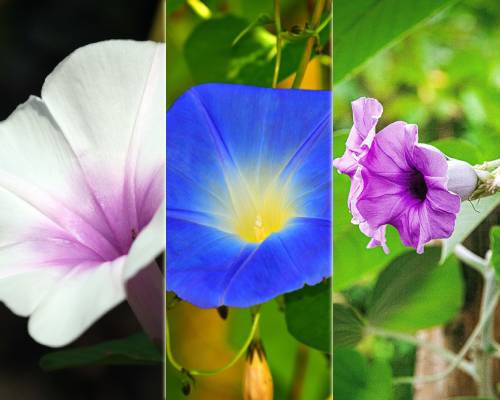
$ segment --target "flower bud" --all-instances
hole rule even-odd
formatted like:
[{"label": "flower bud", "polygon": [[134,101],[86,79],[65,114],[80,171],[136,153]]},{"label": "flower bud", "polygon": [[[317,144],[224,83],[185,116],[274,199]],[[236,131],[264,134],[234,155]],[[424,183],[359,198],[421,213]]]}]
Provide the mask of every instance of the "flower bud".
[{"label": "flower bud", "polygon": [[266,359],[265,353],[262,344],[259,340],[253,340],[248,349],[244,374],[243,389],[243,400],[273,400],[273,384],[272,377]]},{"label": "flower bud", "polygon": [[447,186],[448,190],[459,195],[462,201],[469,199],[471,195],[476,189],[478,182],[478,176],[471,165],[463,161],[454,159],[450,159],[448,162],[448,184]]}]

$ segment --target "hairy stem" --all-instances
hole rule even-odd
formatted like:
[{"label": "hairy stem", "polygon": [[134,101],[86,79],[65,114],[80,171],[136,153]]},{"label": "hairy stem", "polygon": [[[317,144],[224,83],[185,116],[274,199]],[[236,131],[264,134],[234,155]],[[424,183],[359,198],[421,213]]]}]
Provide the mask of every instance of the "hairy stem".
[{"label": "hairy stem", "polygon": [[[292,87],[295,88],[300,88],[300,86],[304,77],[307,66],[310,60],[313,47],[317,37],[312,36],[307,39],[302,57],[300,61]],[[311,29],[316,29],[319,25],[321,21],[321,17],[323,10],[325,6],[326,0],[317,0],[315,6],[311,20]]]},{"label": "hairy stem", "polygon": [[[369,327],[366,332],[381,337],[393,339],[413,344],[418,347],[426,348],[450,362],[455,362],[457,355],[448,349],[420,339],[412,335],[399,332],[396,332],[374,327]],[[465,360],[460,360],[457,367],[472,377],[476,381],[478,377],[473,364]]]}]

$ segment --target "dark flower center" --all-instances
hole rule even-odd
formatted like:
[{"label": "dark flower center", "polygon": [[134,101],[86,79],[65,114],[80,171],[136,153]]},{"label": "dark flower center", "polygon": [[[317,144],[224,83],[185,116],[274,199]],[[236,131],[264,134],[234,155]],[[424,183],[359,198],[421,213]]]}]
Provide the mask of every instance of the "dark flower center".
[{"label": "dark flower center", "polygon": [[410,191],[417,199],[421,200],[425,200],[428,190],[424,177],[421,173],[417,171],[412,176],[410,180]]}]

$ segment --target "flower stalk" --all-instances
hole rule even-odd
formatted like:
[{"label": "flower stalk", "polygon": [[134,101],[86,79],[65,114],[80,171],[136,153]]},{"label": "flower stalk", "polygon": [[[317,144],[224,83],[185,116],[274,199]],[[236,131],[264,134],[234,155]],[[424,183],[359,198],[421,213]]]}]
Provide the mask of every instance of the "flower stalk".
[{"label": "flower stalk", "polygon": [[273,78],[272,87],[276,88],[278,81],[281,61],[282,49],[281,21],[281,17],[280,0],[274,0],[274,15],[276,35],[276,58]]},{"label": "flower stalk", "polygon": [[[292,85],[292,88],[300,88],[303,79],[309,62],[310,60],[313,47],[317,39],[315,36],[312,36],[307,39],[303,53],[298,67],[296,73],[295,78]],[[311,27],[313,30],[317,28],[321,21],[321,16],[325,7],[326,0],[317,0],[314,8],[313,13],[311,20]]]},{"label": "flower stalk", "polygon": [[211,376],[216,375],[234,366],[237,362],[247,351],[252,342],[257,335],[260,318],[260,312],[258,309],[252,316],[253,320],[251,329],[249,334],[243,345],[233,358],[225,365],[217,369],[211,370],[206,370],[188,369],[182,366],[175,358],[172,352],[171,341],[169,329],[168,316],[165,319],[165,352],[168,360],[175,369],[191,378],[197,376]]}]

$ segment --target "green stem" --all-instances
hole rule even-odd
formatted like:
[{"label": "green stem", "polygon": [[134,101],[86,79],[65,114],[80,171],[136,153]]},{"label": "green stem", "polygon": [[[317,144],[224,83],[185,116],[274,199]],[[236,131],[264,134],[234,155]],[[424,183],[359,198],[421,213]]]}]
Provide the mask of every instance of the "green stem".
[{"label": "green stem", "polygon": [[165,331],[166,337],[166,354],[167,358],[173,367],[181,373],[185,373],[191,376],[211,376],[222,372],[234,366],[239,359],[246,353],[246,351],[258,329],[260,317],[260,313],[258,310],[253,316],[253,321],[251,330],[244,344],[233,358],[224,366],[214,370],[200,370],[184,368],[181,364],[177,362],[172,353],[168,322],[168,318],[166,318],[166,327]]},{"label": "green stem", "polygon": [[273,78],[272,87],[276,88],[278,81],[281,61],[282,49],[281,21],[280,0],[274,0],[274,14],[276,34],[276,58]]},{"label": "green stem", "polygon": [[[420,339],[412,335],[406,334],[404,333],[391,331],[375,327],[369,327],[366,332],[381,337],[393,339],[410,343],[418,347],[425,348],[439,355],[449,362],[454,362],[457,355],[445,348]],[[477,375],[474,366],[469,362],[461,359],[457,367],[475,379],[477,379]]]},{"label": "green stem", "polygon": [[457,258],[465,264],[481,273],[484,277],[488,268],[488,263],[482,258],[478,256],[461,244],[458,244],[454,249],[454,253]]},{"label": "green stem", "polygon": [[[317,37],[312,36],[307,39],[304,50],[303,54],[296,72],[295,78],[292,87],[295,88],[300,88],[303,79],[308,65],[310,60],[313,47]],[[317,0],[315,6],[311,20],[311,27],[314,31],[318,27],[321,21],[321,17],[325,4],[326,0]]]},{"label": "green stem", "polygon": [[484,326],[490,319],[496,307],[499,295],[499,291],[497,288],[491,301],[485,308],[480,316],[478,323],[462,348],[448,368],[441,372],[433,375],[429,375],[418,377],[411,376],[394,378],[393,384],[418,384],[435,382],[445,378],[455,370],[471,348],[474,345],[477,338],[483,331]]},{"label": "green stem", "polygon": [[[492,315],[488,318],[487,318],[482,330],[480,346],[475,360],[479,378],[479,396],[493,397],[495,395],[493,385],[493,363],[492,352],[494,340],[493,335],[493,326]],[[488,304],[491,303],[498,290],[496,280],[495,271],[490,267],[485,275],[483,292],[480,313],[482,316],[487,310]]]}]

